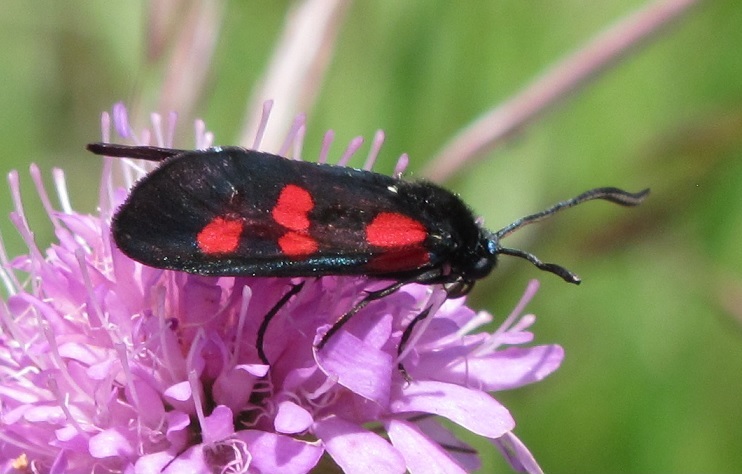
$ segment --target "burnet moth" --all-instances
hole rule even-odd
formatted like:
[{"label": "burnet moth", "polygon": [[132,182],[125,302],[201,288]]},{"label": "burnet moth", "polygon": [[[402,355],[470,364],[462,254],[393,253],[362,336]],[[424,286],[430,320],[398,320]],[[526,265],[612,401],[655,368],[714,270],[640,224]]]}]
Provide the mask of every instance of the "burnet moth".
[{"label": "burnet moth", "polygon": [[[221,147],[192,151],[154,147],[93,143],[86,148],[95,154],[158,161],[163,164],[139,181],[113,218],[112,231],[117,246],[128,256],[148,266],[214,276],[304,277],[334,275],[358,275],[395,281],[388,287],[366,294],[325,333],[317,346],[320,350],[341,325],[372,301],[387,296],[407,283],[443,284],[450,299],[462,296],[494,269],[499,254],[520,257],[570,283],[580,283],[579,277],[562,266],[543,262],[528,252],[502,246],[501,240],[516,230],[591,199],[600,199],[624,206],[636,206],[644,200],[650,190],[633,193],[610,187],[593,189],[534,214],[526,216],[493,233],[478,224],[470,208],[454,194],[430,182],[414,182],[372,172],[334,165],[305,162],[238,147]],[[269,321],[301,287],[296,285],[283,297],[264,319],[258,334],[257,349],[263,362],[268,363],[261,344]],[[428,315],[429,307],[408,325],[400,341],[400,353],[416,323]]]}]

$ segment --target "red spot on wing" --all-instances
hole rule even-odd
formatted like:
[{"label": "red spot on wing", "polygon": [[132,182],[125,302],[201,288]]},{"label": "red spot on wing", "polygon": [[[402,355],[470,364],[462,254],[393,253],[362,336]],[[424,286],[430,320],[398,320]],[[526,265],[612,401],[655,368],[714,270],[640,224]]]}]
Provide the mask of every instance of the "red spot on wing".
[{"label": "red spot on wing", "polygon": [[282,252],[286,255],[290,257],[298,258],[307,256],[317,251],[318,247],[317,242],[307,235],[291,231],[285,234],[278,239],[278,244]]},{"label": "red spot on wing", "polygon": [[279,224],[290,230],[278,239],[278,245],[283,254],[292,258],[303,258],[317,251],[318,244],[308,233],[310,222],[308,214],[314,207],[314,202],[310,194],[306,189],[294,184],[288,184],[281,191],[276,204],[271,213],[274,220]]},{"label": "red spot on wing", "polygon": [[299,186],[292,184],[288,184],[282,189],[277,202],[272,211],[273,219],[282,226],[295,231],[305,231],[309,228],[310,222],[307,214],[314,208],[314,202],[309,192],[305,189]]},{"label": "red spot on wing", "polygon": [[197,245],[202,252],[206,254],[220,254],[233,252],[237,249],[243,228],[243,222],[238,219],[233,219],[221,217],[216,217],[203,228],[198,234],[196,238]]},{"label": "red spot on wing", "polygon": [[417,269],[430,262],[429,253],[424,247],[411,247],[406,249],[398,251],[387,251],[371,259],[366,265],[368,271],[377,273],[392,272],[399,272]]},{"label": "red spot on wing", "polygon": [[398,213],[386,212],[382,212],[376,216],[373,220],[366,228],[366,237],[368,244],[384,248],[395,248],[413,246],[419,247],[425,240],[427,236],[427,231],[423,224],[416,220]]}]

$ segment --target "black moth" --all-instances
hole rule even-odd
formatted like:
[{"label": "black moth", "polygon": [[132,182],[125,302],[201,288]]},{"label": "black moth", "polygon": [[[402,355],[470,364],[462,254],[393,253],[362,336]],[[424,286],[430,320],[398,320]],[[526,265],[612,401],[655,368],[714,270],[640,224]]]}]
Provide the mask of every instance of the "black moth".
[{"label": "black moth", "polygon": [[[116,244],[128,256],[148,266],[213,276],[290,276],[359,275],[396,281],[391,286],[370,293],[339,318],[318,344],[320,349],[345,321],[372,301],[389,295],[408,283],[443,284],[452,299],[467,294],[476,281],[489,275],[501,254],[523,258],[570,283],[580,283],[579,277],[561,266],[543,262],[528,252],[501,246],[501,240],[516,230],[586,201],[600,199],[624,206],[640,205],[650,190],[633,193],[610,187],[592,189],[542,211],[520,219],[494,233],[478,225],[471,210],[456,195],[430,182],[412,182],[368,171],[339,166],[291,160],[267,153],[235,147],[220,147],[193,151],[153,147],[94,143],[87,146],[94,154],[164,162],[135,185],[129,197],[114,216],[112,230]],[[280,300],[263,322],[257,339],[260,357],[267,363],[261,341],[271,317],[301,288],[296,285]],[[406,328],[399,346],[402,350],[415,324],[427,315],[429,307]]]}]

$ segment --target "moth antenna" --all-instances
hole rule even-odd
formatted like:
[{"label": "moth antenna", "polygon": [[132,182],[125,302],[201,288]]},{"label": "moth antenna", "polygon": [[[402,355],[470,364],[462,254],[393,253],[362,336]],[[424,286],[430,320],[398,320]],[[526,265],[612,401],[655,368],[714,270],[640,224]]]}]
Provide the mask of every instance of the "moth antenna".
[{"label": "moth antenna", "polygon": [[600,199],[624,206],[636,206],[642,203],[651,190],[645,189],[637,193],[632,193],[613,187],[604,187],[589,190],[573,198],[558,203],[544,210],[519,219],[507,226],[494,233],[495,238],[498,240],[527,225],[538,222],[562,210],[570,208],[587,201],[596,199]]},{"label": "moth antenna", "polygon": [[497,253],[523,258],[527,260],[541,270],[552,273],[560,277],[568,283],[579,284],[581,283],[581,279],[575,274],[564,267],[556,264],[549,263],[545,263],[532,254],[521,250],[502,247],[499,247]]},{"label": "moth antenna", "polygon": [[499,246],[499,240],[527,225],[538,222],[560,211],[577,205],[590,200],[600,199],[624,206],[635,206],[640,204],[649,193],[650,189],[645,189],[637,193],[632,193],[613,187],[604,187],[589,190],[575,197],[558,203],[544,210],[519,219],[507,226],[492,234],[491,240],[497,245],[496,253],[514,256],[527,260],[540,269],[554,274],[560,277],[568,283],[578,284],[582,281],[576,274],[557,264],[545,263],[532,254],[522,250],[503,247]]}]

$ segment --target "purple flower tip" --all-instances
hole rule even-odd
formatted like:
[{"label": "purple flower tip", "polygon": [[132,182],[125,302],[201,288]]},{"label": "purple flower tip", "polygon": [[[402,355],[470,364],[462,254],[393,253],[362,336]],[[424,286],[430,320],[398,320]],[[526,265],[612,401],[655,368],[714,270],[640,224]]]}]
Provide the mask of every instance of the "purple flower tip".
[{"label": "purple flower tip", "polygon": [[[123,255],[111,242],[108,216],[125,198],[125,192],[110,188],[112,165],[103,168],[101,216],[77,214],[70,209],[61,172],[55,179],[61,210],[54,209],[40,179],[33,179],[58,241],[46,250],[37,248],[22,206],[17,174],[11,174],[9,181],[15,207],[12,219],[28,247],[28,253],[10,261],[0,239],[0,279],[8,296],[0,303],[0,411],[0,472],[260,472],[307,473],[325,456],[348,472],[427,472],[432,462],[446,472],[468,472],[480,466],[476,452],[438,421],[442,418],[493,441],[515,468],[541,472],[525,446],[513,434],[514,418],[490,393],[539,381],[558,368],[564,355],[557,345],[529,346],[534,318],[520,313],[536,289],[532,284],[518,307],[493,334],[481,329],[493,317],[470,310],[461,299],[446,301],[442,288],[412,284],[364,308],[316,351],[315,343],[328,327],[378,281],[340,276],[306,280],[301,291],[283,308],[268,327],[263,346],[271,367],[261,363],[256,346],[256,333],[266,313],[296,280],[281,278],[208,278],[144,267]],[[415,332],[402,358],[412,381],[405,381],[398,369],[397,349],[403,330],[422,308],[432,304],[434,313]],[[125,108],[118,103],[111,114],[115,129],[123,137],[132,136]],[[174,119],[170,114],[166,132],[143,133],[169,145]],[[125,159],[114,162],[132,179],[141,173]],[[199,146],[212,142],[202,123],[197,125]],[[384,134],[378,133],[369,160],[369,167],[379,151]],[[361,141],[355,140],[343,155],[343,160],[357,150]],[[327,139],[321,155],[326,158],[331,139]]]}]

